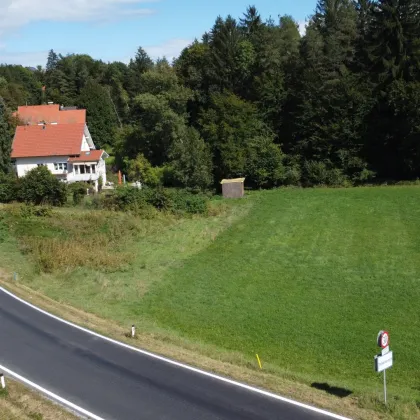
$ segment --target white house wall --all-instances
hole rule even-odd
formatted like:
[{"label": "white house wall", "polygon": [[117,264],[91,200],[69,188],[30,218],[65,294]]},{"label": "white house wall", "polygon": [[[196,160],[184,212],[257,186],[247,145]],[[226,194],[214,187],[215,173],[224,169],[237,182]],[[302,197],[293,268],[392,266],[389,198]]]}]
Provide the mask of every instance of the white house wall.
[{"label": "white house wall", "polygon": [[[104,186],[107,180],[106,175],[106,165],[104,160],[102,159],[97,162],[86,162],[86,164],[97,164],[95,174],[75,174],[73,164],[68,163],[69,156],[57,156],[55,157],[49,157],[17,158],[16,161],[16,168],[18,177],[23,177],[31,170],[35,168],[40,164],[46,165],[52,174],[57,175],[63,175],[60,178],[68,182],[87,181],[95,181],[95,185],[97,186],[97,182],[100,176],[102,178]],[[54,163],[67,163],[68,171],[59,170],[55,170]]]},{"label": "white house wall", "polygon": [[67,163],[69,156],[57,156],[53,157],[41,157],[19,158],[16,159],[16,168],[18,177],[22,177],[26,175],[26,173],[35,168],[40,164],[46,164],[47,168],[54,174],[57,175],[65,173],[64,171],[56,170],[54,168],[54,163]]},{"label": "white house wall", "polygon": [[92,149],[96,149],[96,147],[94,143],[89,130],[87,124],[85,124],[84,133],[84,135],[91,150]]},{"label": "white house wall", "polygon": [[97,167],[99,175],[102,176],[103,185],[105,185],[107,181],[106,174],[106,165],[105,160],[101,159],[98,163],[98,167]]},{"label": "white house wall", "polygon": [[85,135],[83,135],[83,137],[81,147],[81,151],[84,152],[90,151],[91,149],[88,143],[87,139]]}]

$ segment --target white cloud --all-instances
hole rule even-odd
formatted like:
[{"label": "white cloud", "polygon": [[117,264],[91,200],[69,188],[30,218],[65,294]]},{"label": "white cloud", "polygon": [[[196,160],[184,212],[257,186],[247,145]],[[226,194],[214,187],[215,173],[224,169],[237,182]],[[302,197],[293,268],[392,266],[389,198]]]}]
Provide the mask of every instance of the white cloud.
[{"label": "white cloud", "polygon": [[300,35],[303,36],[307,33],[306,32],[307,22],[305,21],[299,21],[298,23],[298,27]]},{"label": "white cloud", "polygon": [[17,29],[29,23],[37,21],[93,21],[113,19],[123,16],[147,15],[154,13],[153,9],[140,7],[143,3],[151,3],[156,0],[0,0],[0,36],[8,31]]},{"label": "white cloud", "polygon": [[[35,67],[39,65],[45,66],[47,59],[48,51],[22,52],[13,52],[6,50],[0,43],[0,64],[20,64],[24,66],[31,66]],[[144,48],[153,60],[166,57],[170,63],[174,58],[178,57],[182,50],[193,42],[193,40],[181,39],[171,39],[160,44],[149,46],[144,46]],[[129,62],[130,58],[134,58],[134,51],[131,57],[100,57],[92,56],[96,59],[102,59],[105,61],[121,61],[127,63]],[[65,55],[68,53],[72,53],[72,51],[58,51]]]},{"label": "white cloud", "polygon": [[39,65],[45,66],[47,59],[48,51],[42,52],[11,52],[4,50],[0,50],[0,64],[19,64],[25,66],[31,66],[35,67]]},{"label": "white cloud", "polygon": [[152,46],[145,46],[144,48],[153,60],[154,59],[166,57],[170,63],[174,57],[175,58],[178,57],[182,50],[193,42],[193,40],[181,39],[171,39],[161,44]]},{"label": "white cloud", "polygon": [[30,66],[34,66],[40,64],[44,66],[46,62],[47,52],[14,52],[7,50],[7,46],[4,42],[4,37],[30,23],[42,21],[68,22],[107,21],[129,16],[130,17],[149,15],[154,13],[153,9],[142,6],[151,4],[160,0],[0,0],[0,63],[19,64]]}]

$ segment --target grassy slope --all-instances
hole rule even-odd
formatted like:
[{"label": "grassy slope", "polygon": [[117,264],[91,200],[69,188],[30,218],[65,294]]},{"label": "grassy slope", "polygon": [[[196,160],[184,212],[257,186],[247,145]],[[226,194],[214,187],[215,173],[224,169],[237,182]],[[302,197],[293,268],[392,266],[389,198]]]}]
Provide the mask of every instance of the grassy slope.
[{"label": "grassy slope", "polygon": [[128,325],[134,322],[145,331],[165,333],[173,337],[182,337],[213,349],[225,349],[255,365],[254,354],[260,353],[266,371],[305,382],[327,382],[361,394],[381,395],[381,377],[373,372],[373,356],[377,351],[374,341],[379,328],[388,328],[391,333],[391,345],[395,355],[395,365],[389,372],[389,392],[395,396],[420,401],[416,346],[420,315],[417,309],[420,293],[417,284],[420,245],[418,220],[420,199],[420,190],[414,187],[337,190],[283,190],[253,194],[249,199],[231,204],[231,214],[205,219],[149,221],[136,241],[127,240],[126,246],[135,256],[131,266],[122,272],[105,273],[86,268],[54,275],[33,275],[29,261],[17,253],[13,238],[0,243],[3,268],[10,270],[18,265],[22,281],[56,299]]},{"label": "grassy slope", "polygon": [[[22,220],[17,210],[12,211],[13,217],[7,216],[7,225],[12,225],[13,235],[8,235],[0,244],[1,267],[9,272],[18,271],[19,280],[59,301],[70,303],[85,310],[116,320],[125,325],[130,325],[134,322],[144,324],[136,314],[139,303],[150,286],[161,281],[167,271],[177,267],[194,254],[204,249],[215,240],[219,233],[246,214],[250,206],[250,202],[244,201],[238,205],[233,203],[215,203],[210,217],[177,218],[172,216],[160,216],[150,220],[133,218],[127,215],[102,212],[67,209],[56,210],[53,217]],[[62,260],[62,265],[57,272],[37,274],[31,259],[23,256],[17,250],[19,240],[24,249],[42,244],[42,252],[35,260]],[[66,258],[58,255],[65,254],[67,250],[80,262],[80,255],[93,256],[100,254],[101,261],[108,255],[116,254],[107,270],[98,270],[88,265],[73,269],[65,269]],[[60,245],[55,243],[57,238],[62,238],[62,232],[66,232]],[[110,228],[117,236],[114,241],[108,239],[116,236],[109,233]],[[129,264],[126,264],[127,254],[131,256]],[[134,225],[137,233],[131,233]],[[119,268],[118,260],[124,263]]]},{"label": "grassy slope", "polygon": [[385,327],[391,331],[391,344],[395,354],[395,367],[388,372],[389,392],[420,399],[417,340],[420,324],[418,274],[420,270],[420,190],[416,188],[380,188],[341,190],[287,190],[263,193],[247,218],[240,221],[202,252],[190,259],[181,267],[168,272],[164,282],[156,286],[142,303],[140,313],[157,321],[160,326],[177,331],[189,337],[252,356],[258,352],[265,362],[310,381],[334,383],[351,390],[381,390],[381,377],[373,373],[373,356],[377,351],[375,340],[378,330]]}]

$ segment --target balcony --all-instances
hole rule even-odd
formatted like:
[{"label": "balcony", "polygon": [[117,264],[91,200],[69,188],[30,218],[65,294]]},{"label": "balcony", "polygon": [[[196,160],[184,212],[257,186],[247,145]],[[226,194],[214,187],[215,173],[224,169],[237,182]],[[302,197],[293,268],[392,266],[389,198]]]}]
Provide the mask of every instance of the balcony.
[{"label": "balcony", "polygon": [[51,171],[53,175],[62,176],[64,175],[65,176],[67,175],[68,171],[63,169],[64,170],[53,170]]},{"label": "balcony", "polygon": [[99,178],[100,174],[96,173],[92,173],[76,174],[73,172],[67,174],[67,181],[72,182],[78,182],[97,181]]}]

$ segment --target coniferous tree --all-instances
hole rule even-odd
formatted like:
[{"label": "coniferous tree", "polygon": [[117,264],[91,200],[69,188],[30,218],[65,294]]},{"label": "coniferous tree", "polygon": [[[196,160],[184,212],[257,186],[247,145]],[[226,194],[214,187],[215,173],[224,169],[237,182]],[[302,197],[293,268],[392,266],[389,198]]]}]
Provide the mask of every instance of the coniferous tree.
[{"label": "coniferous tree", "polygon": [[101,148],[105,147],[109,150],[111,150],[115,142],[115,133],[117,126],[117,118],[112,103],[109,90],[95,81],[89,79],[81,92],[78,102],[78,107],[86,109],[88,126],[97,148]]},{"label": "coniferous tree", "polygon": [[2,98],[0,98],[0,173],[6,174],[10,172],[11,168],[11,163],[10,156],[11,152],[12,138],[11,131],[9,126],[7,113],[5,104]]}]

